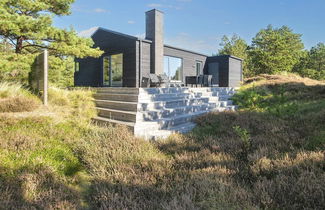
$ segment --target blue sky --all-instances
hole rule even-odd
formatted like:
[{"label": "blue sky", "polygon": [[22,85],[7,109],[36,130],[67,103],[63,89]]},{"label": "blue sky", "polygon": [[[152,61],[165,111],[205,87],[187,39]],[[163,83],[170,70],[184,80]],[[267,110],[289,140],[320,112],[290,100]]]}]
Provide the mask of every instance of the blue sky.
[{"label": "blue sky", "polygon": [[249,43],[258,31],[270,24],[276,27],[280,27],[284,25],[291,27],[297,33],[303,34],[302,39],[307,49],[315,45],[320,42],[325,42],[325,0],[211,0],[76,0],[72,7],[72,14],[69,16],[55,18],[54,23],[57,27],[66,28],[72,26],[79,32],[83,34],[89,34],[92,28],[100,26],[112,30],[132,35],[143,36],[145,29],[145,12],[154,8],[161,10],[165,13],[165,43],[192,50],[208,54],[215,53],[220,48],[219,44],[223,35],[231,35],[235,33],[242,37]]}]

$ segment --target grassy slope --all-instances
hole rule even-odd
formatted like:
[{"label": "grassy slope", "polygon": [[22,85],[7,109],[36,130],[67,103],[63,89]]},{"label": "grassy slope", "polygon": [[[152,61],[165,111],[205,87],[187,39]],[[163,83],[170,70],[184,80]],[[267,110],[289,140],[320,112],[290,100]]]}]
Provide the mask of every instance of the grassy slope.
[{"label": "grassy slope", "polygon": [[[51,104],[49,108],[34,107],[32,112],[0,114],[0,208],[30,208],[34,207],[53,208],[106,208],[119,209],[123,208],[180,209],[207,209],[224,208],[228,209],[281,208],[293,209],[300,208],[325,209],[325,161],[324,157],[325,141],[325,86],[319,82],[292,76],[264,76],[253,79],[258,81],[244,86],[234,100],[242,107],[239,113],[214,113],[197,119],[199,126],[187,136],[176,135],[163,142],[152,143],[134,138],[124,127],[112,128],[100,128],[89,124],[89,118],[93,115],[91,97],[91,91],[84,90],[72,91],[63,91],[56,88],[51,91]],[[2,96],[3,101],[20,95],[7,89],[7,93]],[[38,104],[37,99],[22,94],[28,98]]]}]

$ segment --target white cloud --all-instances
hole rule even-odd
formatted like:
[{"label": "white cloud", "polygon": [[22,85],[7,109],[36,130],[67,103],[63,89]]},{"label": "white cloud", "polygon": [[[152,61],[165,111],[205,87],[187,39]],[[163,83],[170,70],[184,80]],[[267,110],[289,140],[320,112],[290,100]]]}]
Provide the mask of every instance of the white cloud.
[{"label": "white cloud", "polygon": [[155,3],[151,3],[147,5],[147,7],[156,8],[161,8],[165,6],[162,4]]},{"label": "white cloud", "polygon": [[167,8],[179,10],[182,9],[180,6],[173,5],[167,4],[151,3],[146,5],[148,6],[146,7],[155,8]]},{"label": "white cloud", "polygon": [[109,11],[106,10],[101,8],[97,8],[93,10],[93,12],[98,13],[105,13]]},{"label": "white cloud", "polygon": [[166,38],[166,44],[177,47],[186,49],[200,53],[205,53],[203,54],[211,55],[212,53],[216,53],[218,49],[218,46],[217,37],[207,37],[203,39],[196,39],[189,35],[189,34],[183,32],[176,35],[178,36]]},{"label": "white cloud", "polygon": [[78,35],[82,37],[86,37],[87,38],[91,36],[99,27],[93,27],[88,29],[87,29],[79,32]]},{"label": "white cloud", "polygon": [[135,21],[134,20],[130,20],[126,22],[129,24],[135,24]]}]

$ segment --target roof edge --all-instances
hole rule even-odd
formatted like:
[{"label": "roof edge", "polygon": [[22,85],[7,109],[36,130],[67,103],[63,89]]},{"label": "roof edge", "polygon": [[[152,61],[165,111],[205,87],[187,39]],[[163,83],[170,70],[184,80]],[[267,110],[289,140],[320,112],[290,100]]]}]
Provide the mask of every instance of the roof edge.
[{"label": "roof edge", "polygon": [[207,57],[211,57],[209,55],[202,53],[197,52],[190,50],[178,47],[173,46],[166,44],[164,44],[164,47],[173,48],[174,49],[183,51],[199,55]]},{"label": "roof edge", "polygon": [[150,40],[144,39],[134,36],[130,35],[115,31],[107,29],[102,27],[98,27],[96,31],[91,35],[91,39],[99,30],[101,30],[105,32],[111,33],[117,35],[125,37],[130,39],[139,40],[146,42],[152,43],[152,41]]}]

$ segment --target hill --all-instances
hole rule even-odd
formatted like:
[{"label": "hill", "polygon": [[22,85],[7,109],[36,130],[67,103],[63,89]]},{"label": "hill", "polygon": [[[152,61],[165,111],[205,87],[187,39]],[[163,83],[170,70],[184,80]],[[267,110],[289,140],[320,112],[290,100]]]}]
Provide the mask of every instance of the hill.
[{"label": "hill", "polygon": [[72,209],[81,208],[92,209],[103,208],[120,209],[124,208],[147,209],[258,209],[263,208],[308,209],[325,209],[325,83],[292,75],[262,75],[247,80],[234,99],[241,109],[237,112],[212,113],[197,119],[198,126],[188,135],[175,135],[164,141],[148,142],[134,138],[125,127],[98,127],[89,123],[90,119],[94,115],[92,97],[92,91],[87,89],[65,90],[50,88],[50,107],[41,107],[39,99],[29,91],[17,85],[7,84],[0,84],[0,209],[32,208],[61,209]]}]

